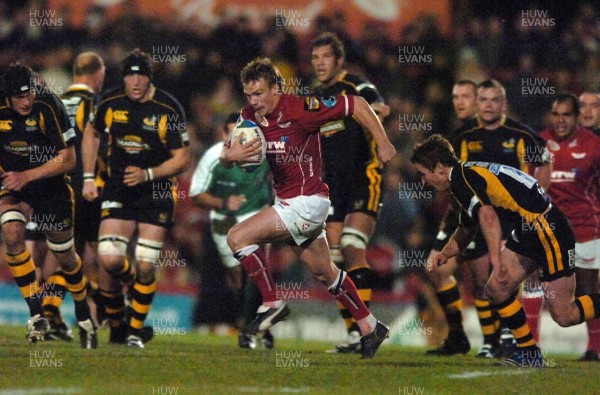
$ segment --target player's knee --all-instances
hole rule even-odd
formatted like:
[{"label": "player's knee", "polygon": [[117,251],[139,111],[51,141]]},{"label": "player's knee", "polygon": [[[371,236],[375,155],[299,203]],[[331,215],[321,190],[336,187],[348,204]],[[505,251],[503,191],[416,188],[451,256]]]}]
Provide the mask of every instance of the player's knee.
[{"label": "player's knee", "polygon": [[227,238],[227,243],[232,252],[236,253],[235,252],[249,244],[243,242],[241,228],[239,224],[237,224],[231,228],[228,233]]},{"label": "player's knee", "polygon": [[554,311],[550,308],[550,314],[553,319],[559,326],[564,327],[568,327],[579,323],[571,318],[569,315],[558,311]]},{"label": "player's knee", "polygon": [[66,240],[62,241],[58,241],[52,240],[48,237],[46,240],[47,245],[50,251],[60,258],[62,256],[72,253],[74,245],[74,237],[72,236]]},{"label": "player's knee", "polygon": [[117,276],[122,272],[125,267],[125,256],[117,255],[101,255],[99,258],[100,264],[102,268],[112,275]]},{"label": "player's knee", "polygon": [[365,250],[369,240],[369,236],[363,232],[349,227],[344,227],[341,234],[340,243],[340,247],[343,252],[349,249]]},{"label": "player's knee", "polygon": [[150,283],[154,281],[155,271],[155,266],[148,262],[142,261],[138,261],[136,268],[136,279],[137,281],[145,284]]},{"label": "player's knee", "polygon": [[98,252],[100,263],[105,270],[112,274],[118,274],[123,270],[126,257],[128,242],[129,244],[129,239],[125,237],[117,235],[104,235],[100,237],[98,245]]},{"label": "player's knee", "polygon": [[163,246],[163,242],[144,238],[139,238],[136,246],[135,253],[135,257],[138,264],[144,262],[150,263],[150,268],[159,262],[160,256],[160,252]]},{"label": "player's knee", "polygon": [[26,219],[22,212],[18,210],[6,210],[0,217],[0,222],[5,243],[7,249],[10,252],[24,244],[24,235]]}]

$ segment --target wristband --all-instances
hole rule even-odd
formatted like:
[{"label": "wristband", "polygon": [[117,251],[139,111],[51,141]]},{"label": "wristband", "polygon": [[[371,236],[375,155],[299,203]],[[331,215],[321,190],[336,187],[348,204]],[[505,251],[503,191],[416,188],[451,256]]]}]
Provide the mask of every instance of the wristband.
[{"label": "wristband", "polygon": [[152,181],[154,177],[153,174],[153,172],[151,168],[147,168],[146,170],[145,168],[146,177],[146,181]]},{"label": "wristband", "polygon": [[91,181],[93,182],[95,178],[94,173],[83,172],[83,178],[84,182],[87,181]]}]

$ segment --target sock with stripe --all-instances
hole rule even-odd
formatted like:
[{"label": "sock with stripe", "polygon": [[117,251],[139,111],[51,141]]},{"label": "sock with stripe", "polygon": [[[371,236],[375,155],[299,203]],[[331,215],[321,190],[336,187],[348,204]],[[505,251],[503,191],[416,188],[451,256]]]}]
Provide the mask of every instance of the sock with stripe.
[{"label": "sock with stripe", "polygon": [[280,307],[283,301],[277,299],[273,278],[267,266],[266,260],[263,251],[256,245],[251,245],[237,251],[234,255],[235,258],[240,261],[248,276],[253,279],[259,290],[262,297],[263,304],[274,309]]},{"label": "sock with stripe", "polygon": [[35,271],[35,266],[27,247],[22,252],[15,254],[6,253],[6,260],[12,275],[15,280],[18,287],[29,308],[30,316],[33,316],[37,314],[43,315],[40,298],[40,293],[42,290],[37,281]]},{"label": "sock with stripe", "polygon": [[372,332],[375,327],[377,322],[367,307],[361,299],[354,283],[345,271],[340,270],[338,277],[334,283],[328,287],[330,293],[334,295],[338,301],[347,309],[356,322],[360,332],[363,336]]},{"label": "sock with stripe", "polygon": [[76,254],[76,262],[75,269],[68,271],[63,268],[62,270],[68,291],[72,294],[75,306],[75,316],[77,321],[84,321],[90,318],[90,310],[86,299],[87,293],[87,278],[83,275],[81,259]]},{"label": "sock with stripe", "polygon": [[449,333],[448,338],[456,334],[464,332],[462,324],[462,302],[457,282],[453,278],[453,283],[449,286],[437,290],[436,295],[441,306],[442,306],[449,328]]},{"label": "sock with stripe", "polygon": [[[358,268],[352,269],[346,273],[354,283],[359,296],[368,309],[372,294],[372,289],[376,280],[375,275],[369,267],[362,267]],[[355,331],[359,331],[358,325],[344,305],[338,301],[337,304],[347,329],[348,333]]]},{"label": "sock with stripe", "polygon": [[498,342],[498,330],[500,326],[498,315],[492,308],[491,304],[488,300],[475,298],[474,302],[482,331],[484,344],[496,345]]},{"label": "sock with stripe", "polygon": [[492,307],[497,310],[502,320],[504,326],[511,330],[519,348],[535,346],[536,344],[526,320],[526,315],[522,305],[515,297],[517,295],[513,295],[507,300]]},{"label": "sock with stripe", "polygon": [[128,284],[128,285],[132,284],[135,277],[135,268],[133,264],[132,266],[128,259],[124,258],[123,263],[123,267],[119,273],[117,273],[115,277],[122,281],[124,284]]},{"label": "sock with stripe", "polygon": [[580,322],[587,321],[600,317],[600,294],[590,294],[586,295],[583,295],[575,299],[575,303],[579,311],[580,315]]},{"label": "sock with stripe", "polygon": [[122,325],[124,316],[125,303],[124,296],[121,290],[105,290],[100,288],[99,291],[100,298],[102,299],[102,304],[104,307],[105,315],[108,320],[111,327],[115,328]]},{"label": "sock with stripe", "polygon": [[148,283],[143,283],[136,279],[131,290],[131,302],[128,308],[129,327],[130,333],[134,334],[142,328],[145,320],[150,310],[155,293],[157,289],[157,282],[154,278]]},{"label": "sock with stripe", "polygon": [[58,270],[47,279],[44,288],[42,296],[42,307],[45,317],[57,324],[62,324],[62,318],[60,314],[60,306],[61,306],[67,291],[66,285],[66,281],[62,272],[63,271]]}]

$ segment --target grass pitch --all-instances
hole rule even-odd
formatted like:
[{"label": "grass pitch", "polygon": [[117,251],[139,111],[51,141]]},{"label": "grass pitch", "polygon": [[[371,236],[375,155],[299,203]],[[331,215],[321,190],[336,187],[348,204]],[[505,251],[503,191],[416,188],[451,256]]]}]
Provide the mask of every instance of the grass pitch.
[{"label": "grass pitch", "polygon": [[190,332],[157,336],[142,350],[107,344],[107,330],[100,331],[100,348],[96,350],[80,350],[78,342],[45,342],[32,345],[26,343],[24,327],[0,326],[0,394],[233,394],[244,393],[267,394],[271,393],[314,394],[393,394],[404,395],[427,394],[541,394],[600,394],[600,363],[576,362],[578,356],[546,355],[546,367],[541,369],[509,368],[492,366],[494,361],[477,359],[472,351],[470,355],[450,357],[426,357],[423,349],[384,345],[373,360],[360,360],[358,355],[341,355],[324,353],[333,344],[277,339],[275,350],[239,350],[235,337],[217,337]]}]

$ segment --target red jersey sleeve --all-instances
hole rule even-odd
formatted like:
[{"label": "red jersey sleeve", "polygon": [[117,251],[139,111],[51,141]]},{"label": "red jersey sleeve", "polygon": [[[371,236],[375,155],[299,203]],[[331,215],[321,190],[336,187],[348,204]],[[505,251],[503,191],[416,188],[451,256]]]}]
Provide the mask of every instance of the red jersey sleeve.
[{"label": "red jersey sleeve", "polygon": [[343,96],[334,96],[319,98],[312,96],[303,98],[303,112],[300,120],[308,130],[318,132],[320,126],[327,122],[344,118],[353,114],[354,110],[354,95],[345,95]]}]

